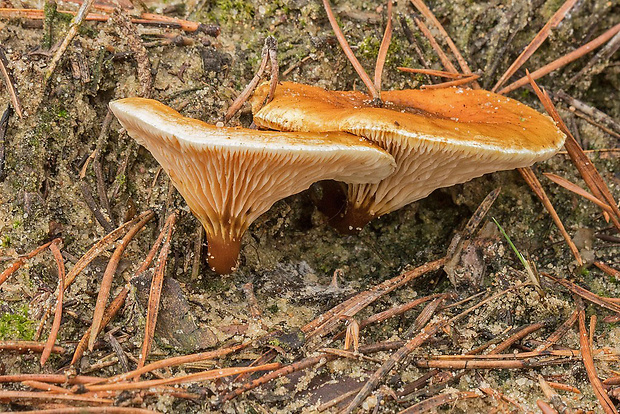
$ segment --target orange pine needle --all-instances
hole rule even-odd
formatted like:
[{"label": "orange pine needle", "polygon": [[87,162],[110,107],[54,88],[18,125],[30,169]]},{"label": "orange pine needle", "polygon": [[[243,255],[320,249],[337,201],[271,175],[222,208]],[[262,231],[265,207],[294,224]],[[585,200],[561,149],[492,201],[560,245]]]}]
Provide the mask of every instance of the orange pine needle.
[{"label": "orange pine needle", "polygon": [[523,51],[500,78],[496,84],[492,89],[492,92],[496,92],[531,56],[546,39],[554,28],[558,26],[559,24],[578,0],[566,0],[564,4],[560,7]]},{"label": "orange pine needle", "polygon": [[383,37],[377,57],[375,68],[374,83],[376,89],[380,94],[381,90],[382,74],[384,66],[392,35],[393,26],[392,19],[392,1],[388,0],[387,7],[387,22]]},{"label": "orange pine needle", "polygon": [[480,75],[471,75],[471,76],[447,82],[437,84],[427,85],[422,85],[420,89],[438,89],[445,88],[467,84],[472,82],[478,79]]},{"label": "orange pine needle", "polygon": [[57,264],[59,281],[58,284],[58,294],[55,314],[51,330],[41,356],[40,361],[41,366],[43,366],[51,354],[58,335],[59,330],[62,317],[62,310],[64,294],[64,287],[65,271],[64,260],[60,251],[57,245],[61,240],[57,239],[49,245]]}]

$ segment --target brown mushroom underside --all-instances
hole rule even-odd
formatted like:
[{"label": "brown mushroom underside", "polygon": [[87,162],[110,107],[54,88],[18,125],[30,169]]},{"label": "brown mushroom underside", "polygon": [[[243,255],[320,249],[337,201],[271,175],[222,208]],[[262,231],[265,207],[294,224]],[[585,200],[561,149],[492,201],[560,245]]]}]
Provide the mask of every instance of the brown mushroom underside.
[{"label": "brown mushroom underside", "polygon": [[376,182],[391,173],[395,167],[394,159],[383,150],[363,139],[347,133],[334,132],[324,133],[290,133],[218,127],[193,119],[184,117],[172,109],[156,101],[142,98],[128,98],[110,103],[110,107],[130,136],[146,147],[162,166],[205,229],[208,242],[208,258],[210,266],[219,274],[229,273],[236,268],[242,236],[252,222],[279,200],[304,190],[316,181],[328,179],[351,182]]},{"label": "brown mushroom underside", "polygon": [[527,166],[550,157],[562,146],[565,138],[550,118],[512,99],[486,91],[451,88],[427,90],[382,91],[383,107],[375,107],[368,97],[360,92],[336,92],[306,85],[285,82],[278,86],[273,101],[261,107],[267,92],[267,85],[260,85],[252,99],[255,123],[262,127],[287,131],[346,131],[369,139],[393,155],[397,165],[394,173],[377,184],[347,185],[346,205],[336,217],[330,217],[330,222],[343,232],[357,232],[370,220],[425,197],[435,189],[461,183],[490,172]]}]

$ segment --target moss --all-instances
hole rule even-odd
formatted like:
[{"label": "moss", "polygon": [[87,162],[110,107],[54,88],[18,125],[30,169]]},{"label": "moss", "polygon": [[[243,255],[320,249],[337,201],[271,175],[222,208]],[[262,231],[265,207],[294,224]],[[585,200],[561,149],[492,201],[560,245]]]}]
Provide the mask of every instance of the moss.
[{"label": "moss", "polygon": [[9,248],[11,245],[11,240],[9,235],[5,235],[0,238],[0,247],[5,248]]},{"label": "moss", "polygon": [[0,315],[0,340],[33,340],[35,331],[35,322],[28,318],[28,305],[24,305],[15,312],[7,312]]}]

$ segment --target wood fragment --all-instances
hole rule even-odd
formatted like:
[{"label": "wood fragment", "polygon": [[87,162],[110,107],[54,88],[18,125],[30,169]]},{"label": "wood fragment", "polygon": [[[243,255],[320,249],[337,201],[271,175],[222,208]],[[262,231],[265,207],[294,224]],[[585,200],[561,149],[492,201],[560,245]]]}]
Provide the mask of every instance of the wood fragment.
[{"label": "wood fragment", "polygon": [[556,28],[562,21],[566,15],[578,0],[566,0],[525,48],[500,78],[491,90],[492,92],[496,92],[534,53],[550,34],[552,29]]},{"label": "wood fragment", "polygon": [[52,350],[56,341],[59,330],[62,317],[62,311],[64,294],[65,274],[65,266],[63,257],[58,247],[60,240],[56,239],[49,246],[57,265],[59,282],[58,283],[58,294],[55,314],[50,333],[40,359],[40,365],[43,366],[52,353]]},{"label": "wood fragment", "polygon": [[[117,246],[109,261],[101,281],[98,295],[93,316],[93,322],[91,326],[91,333],[96,332],[100,332],[100,328],[112,284],[113,278],[119,263],[121,257],[129,243],[138,232],[154,217],[154,213],[147,214],[133,226],[129,230]],[[92,334],[88,341],[88,349],[92,351],[94,346],[97,335]]]},{"label": "wood fragment", "polygon": [[9,104],[6,110],[4,111],[0,120],[0,182],[4,181],[6,177],[5,164],[5,146],[6,134],[8,130],[8,126],[9,120],[13,110]]},{"label": "wood fragment", "polygon": [[260,319],[262,314],[259,304],[254,293],[254,288],[253,283],[249,282],[242,286],[242,289],[245,295],[246,300],[248,304],[250,312],[250,316],[254,319]]},{"label": "wood fragment", "polygon": [[165,224],[166,230],[165,240],[162,246],[154,274],[151,284],[147,307],[147,313],[145,327],[145,332],[142,346],[137,368],[139,369],[143,367],[147,357],[150,352],[154,336],[158,313],[167,259],[170,248],[171,238],[176,218],[176,213],[171,213]]},{"label": "wood fragment", "polygon": [[[549,73],[562,67],[599,47],[612,38],[618,33],[620,32],[620,25],[619,23],[598,37],[575,50],[531,73],[531,77],[535,80]],[[497,93],[501,94],[505,94],[517,89],[529,83],[528,76],[526,76],[503,88]]]}]

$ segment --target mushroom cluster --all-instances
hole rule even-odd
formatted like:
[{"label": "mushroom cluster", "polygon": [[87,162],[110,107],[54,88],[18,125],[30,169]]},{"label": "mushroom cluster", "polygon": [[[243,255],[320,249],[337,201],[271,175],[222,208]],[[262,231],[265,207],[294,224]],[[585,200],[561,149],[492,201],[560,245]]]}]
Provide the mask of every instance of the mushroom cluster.
[{"label": "mushroom cluster", "polygon": [[128,134],[149,150],[161,165],[205,229],[208,243],[208,263],[217,273],[226,274],[236,269],[243,234],[254,220],[270,208],[276,201],[306,189],[315,182],[332,179],[324,186],[322,210],[330,215],[330,223],[343,233],[356,233],[369,221],[425,197],[435,189],[461,183],[490,172],[527,166],[550,157],[563,145],[564,136],[549,118],[518,102],[486,91],[451,88],[432,90],[409,90],[384,92],[381,108],[361,92],[334,92],[311,86],[285,82],[277,86],[273,100],[262,106],[269,91],[269,85],[259,87],[252,98],[255,124],[268,130],[220,127],[185,117],[163,104],[151,99],[129,98],[111,102],[110,107]]},{"label": "mushroom cluster", "polygon": [[161,165],[205,229],[208,243],[208,263],[219,274],[229,273],[236,268],[242,236],[252,222],[279,200],[304,190],[316,181],[332,179],[354,184],[376,182],[392,173],[396,167],[393,157],[380,148],[355,135],[339,132],[305,132],[289,133],[213,126],[198,120],[185,117],[158,101],[141,98],[125,98],[110,103],[110,108],[131,137],[147,148]]},{"label": "mushroom cluster", "polygon": [[[390,91],[382,92],[382,107],[361,92],[328,91],[320,88],[296,83],[284,82],[277,87],[273,100],[263,106],[270,86],[262,84],[251,99],[254,113],[254,122],[260,127],[284,131],[298,131],[315,132],[338,131],[347,132],[367,139],[389,152],[397,162],[394,173],[377,183],[343,184],[325,183],[322,206],[333,226],[343,233],[359,232],[371,219],[388,213],[427,196],[435,189],[465,182],[489,172],[525,167],[550,157],[563,145],[565,137],[550,118],[519,102],[487,91],[455,88]],[[342,206],[333,205],[340,200],[344,201]]]}]

